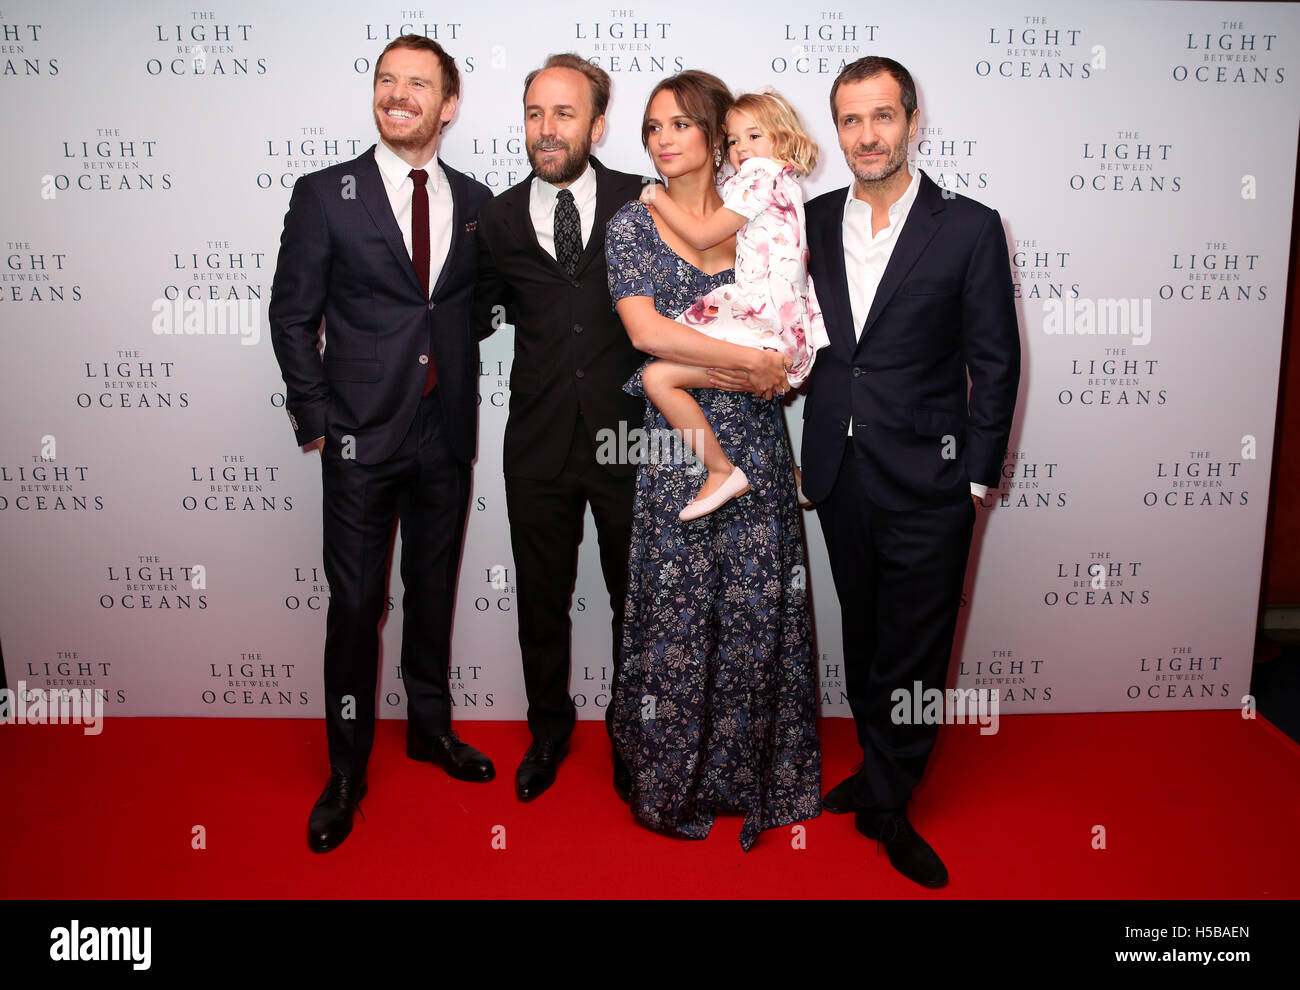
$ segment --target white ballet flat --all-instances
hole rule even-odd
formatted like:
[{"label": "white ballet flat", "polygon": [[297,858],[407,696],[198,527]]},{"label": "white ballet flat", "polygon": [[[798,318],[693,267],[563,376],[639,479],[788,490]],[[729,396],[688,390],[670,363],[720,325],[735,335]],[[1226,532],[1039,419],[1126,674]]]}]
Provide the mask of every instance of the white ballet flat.
[{"label": "white ballet flat", "polygon": [[708,497],[691,501],[679,512],[679,520],[688,521],[710,514],[728,501],[747,493],[750,487],[746,475],[739,467],[735,467],[728,477],[719,488]]}]

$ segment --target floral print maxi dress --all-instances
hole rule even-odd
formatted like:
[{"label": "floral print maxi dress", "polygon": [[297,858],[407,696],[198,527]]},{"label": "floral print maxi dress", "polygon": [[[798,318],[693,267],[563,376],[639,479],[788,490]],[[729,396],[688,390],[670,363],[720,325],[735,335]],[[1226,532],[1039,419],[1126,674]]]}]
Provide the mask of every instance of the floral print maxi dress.
[{"label": "floral print maxi dress", "polygon": [[[820,753],[816,729],[818,676],[812,651],[804,553],[789,449],[780,404],[745,393],[692,389],[726,454],[747,474],[752,490],[701,519],[682,523],[677,514],[703,483],[702,467],[694,469],[667,444],[650,441],[637,473],[620,677],[613,701],[615,746],[631,772],[631,810],[646,826],[680,837],[705,838],[717,813],[743,814],[740,844],[748,852],[762,831],[810,819],[820,813]],[[659,314],[674,318],[704,294],[735,279],[733,269],[710,276],[679,257],[663,242],[645,205],[633,201],[616,213],[607,226],[606,247],[611,297],[650,296]],[[670,426],[648,401],[643,426],[649,438],[670,436]],[[643,396],[640,370],[624,388]]]}]

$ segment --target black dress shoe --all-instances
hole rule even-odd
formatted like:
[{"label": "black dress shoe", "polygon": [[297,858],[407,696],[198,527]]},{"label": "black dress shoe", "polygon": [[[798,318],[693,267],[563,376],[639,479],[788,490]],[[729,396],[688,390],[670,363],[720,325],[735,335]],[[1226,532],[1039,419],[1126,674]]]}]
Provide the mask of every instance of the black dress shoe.
[{"label": "black dress shoe", "polygon": [[825,810],[834,814],[843,814],[855,811],[856,807],[852,795],[852,786],[857,774],[853,773],[830,790],[822,799],[822,805]]},{"label": "black dress shoe", "polygon": [[630,805],[631,801],[630,793],[631,789],[631,776],[625,764],[619,757],[614,756],[613,785],[616,793],[623,802]]},{"label": "black dress shoe", "polygon": [[863,834],[884,844],[891,863],[898,872],[917,883],[930,888],[943,887],[948,881],[947,870],[937,854],[913,828],[904,814],[858,810],[856,814],[856,827]]},{"label": "black dress shoe", "polygon": [[353,814],[367,790],[366,780],[333,773],[322,794],[314,806],[309,818],[308,835],[309,847],[313,852],[324,853],[336,848],[350,833],[353,823]]},{"label": "black dress shoe", "polygon": [[545,739],[534,741],[528,749],[517,771],[515,785],[517,797],[522,801],[531,801],[550,787],[554,782],[558,764],[568,752],[569,746],[568,740],[558,740]]},{"label": "black dress shoe", "polygon": [[487,756],[459,739],[454,733],[449,732],[424,741],[407,736],[407,754],[411,759],[434,763],[455,779],[472,782],[488,782],[494,778],[495,772],[493,764]]}]

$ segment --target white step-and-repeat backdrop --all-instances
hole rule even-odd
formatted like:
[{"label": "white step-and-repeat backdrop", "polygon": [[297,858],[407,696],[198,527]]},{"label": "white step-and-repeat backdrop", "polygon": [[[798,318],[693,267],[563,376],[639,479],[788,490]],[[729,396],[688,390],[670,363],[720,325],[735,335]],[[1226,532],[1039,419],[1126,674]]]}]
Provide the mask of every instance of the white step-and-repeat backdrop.
[{"label": "white step-and-repeat backdrop", "polygon": [[[428,7],[346,2],[93,3],[20,0],[0,3],[0,123],[6,136],[0,214],[0,413],[0,631],[10,687],[102,690],[109,715],[319,716],[324,612],[318,458],[294,445],[265,319],[283,214],[297,176],[356,156],[376,140],[370,109],[372,64],[387,41],[409,31],[439,39],[463,70],[463,101],[441,147],[444,159],[500,192],[526,176],[521,80],[551,52],[573,50],[603,65],[615,80],[608,132],[595,153],[609,166],[646,173],[638,122],[653,83],[685,67],[711,70],[738,91],[771,84],[794,102],[824,150],[808,196],[847,184],[826,97],[842,66],[866,54],[892,55],[918,79],[922,126],[912,156],[940,184],[1000,209],[1005,222],[1026,357],[1017,421],[1000,484],[979,519],[952,676],[960,686],[997,688],[1003,713],[1236,707],[1248,693],[1275,417],[1297,148],[1300,11],[1295,4],[996,2],[797,6],[763,0],[735,6],[671,0],[623,9],[586,0],[560,5],[502,2]],[[482,346],[480,448],[457,607],[452,678],[459,718],[519,719],[525,714],[500,457],[513,353],[509,327]],[[572,690],[583,718],[600,718],[609,696],[609,613],[589,517],[575,598]],[[839,614],[819,525],[806,515],[824,714],[846,715]],[[394,567],[379,703],[383,716],[405,715],[399,670],[400,580]],[[258,335],[185,333],[186,302],[238,301]],[[787,411],[798,448],[799,399]]]}]

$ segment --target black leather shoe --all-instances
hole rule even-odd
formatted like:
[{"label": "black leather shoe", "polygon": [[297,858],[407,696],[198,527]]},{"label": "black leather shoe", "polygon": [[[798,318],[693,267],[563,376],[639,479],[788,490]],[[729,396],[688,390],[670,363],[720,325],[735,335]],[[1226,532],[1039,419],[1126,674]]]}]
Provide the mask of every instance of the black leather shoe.
[{"label": "black leather shoe", "polygon": [[898,872],[917,883],[930,888],[940,888],[948,882],[947,870],[937,854],[915,830],[904,814],[858,810],[856,814],[856,827],[863,834],[884,844],[891,863]]},{"label": "black leather shoe", "polygon": [[568,740],[556,740],[544,739],[534,741],[527,750],[516,774],[515,786],[517,797],[522,801],[531,801],[550,787],[554,782],[558,765],[569,750]]},{"label": "black leather shoe", "polygon": [[630,805],[631,776],[624,762],[617,755],[614,757],[613,784],[616,793],[623,802]]},{"label": "black leather shoe", "polygon": [[852,795],[852,786],[858,772],[863,764],[858,764],[846,778],[834,787],[823,798],[822,805],[825,810],[834,814],[843,814],[855,811],[856,807]]},{"label": "black leather shoe", "polygon": [[366,780],[333,773],[322,794],[314,806],[309,818],[308,835],[309,847],[314,852],[322,853],[330,851],[343,842],[352,830],[353,814],[367,790]]},{"label": "black leather shoe", "polygon": [[447,774],[456,779],[471,782],[488,782],[495,777],[494,765],[487,756],[459,739],[454,733],[450,732],[423,741],[407,736],[407,754],[411,759],[432,763],[442,768]]}]

